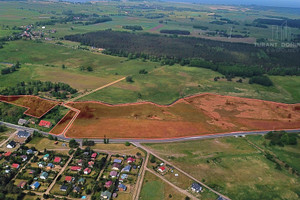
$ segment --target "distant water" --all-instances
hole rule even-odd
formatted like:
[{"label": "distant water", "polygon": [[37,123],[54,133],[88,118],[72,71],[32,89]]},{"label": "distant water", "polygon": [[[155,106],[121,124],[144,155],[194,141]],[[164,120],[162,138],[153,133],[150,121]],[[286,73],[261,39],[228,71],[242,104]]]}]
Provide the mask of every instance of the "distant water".
[{"label": "distant water", "polygon": [[[215,4],[234,5],[255,5],[266,6],[283,7],[300,8],[300,0],[161,0],[164,1],[183,2],[196,3],[211,4]],[[76,2],[88,2],[93,0],[65,0],[63,1]]]}]

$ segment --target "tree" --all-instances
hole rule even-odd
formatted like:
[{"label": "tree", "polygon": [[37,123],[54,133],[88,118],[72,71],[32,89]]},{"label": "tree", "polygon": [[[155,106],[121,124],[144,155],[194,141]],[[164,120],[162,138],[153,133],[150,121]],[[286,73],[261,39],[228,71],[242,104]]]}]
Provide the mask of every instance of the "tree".
[{"label": "tree", "polygon": [[90,72],[93,71],[93,68],[89,66],[88,68],[87,66],[87,70]]},{"label": "tree", "polygon": [[66,68],[64,64],[62,65],[62,69],[65,69]]},{"label": "tree", "polygon": [[130,142],[126,141],[125,144],[125,146],[130,146]]},{"label": "tree", "polygon": [[156,162],[156,158],[152,155],[150,157],[150,161],[151,163],[155,163]]},{"label": "tree", "polygon": [[77,143],[75,139],[71,139],[69,143],[70,148],[77,148],[79,145],[78,141]]},{"label": "tree", "polygon": [[127,76],[126,78],[126,82],[132,83],[133,81],[134,83],[132,76]]}]

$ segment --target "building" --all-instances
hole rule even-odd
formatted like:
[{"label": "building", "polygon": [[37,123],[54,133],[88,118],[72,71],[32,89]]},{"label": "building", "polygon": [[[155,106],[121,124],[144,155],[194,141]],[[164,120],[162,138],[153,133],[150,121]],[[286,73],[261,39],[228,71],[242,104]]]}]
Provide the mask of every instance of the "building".
[{"label": "building", "polygon": [[66,176],[65,179],[66,182],[72,182],[73,181],[73,177],[71,176]]},{"label": "building", "polygon": [[60,163],[61,162],[61,158],[59,157],[55,157],[54,159],[54,163]]},{"label": "building", "polygon": [[6,152],[4,155],[4,157],[9,157],[10,156],[12,152]]},{"label": "building", "polygon": [[47,168],[49,170],[55,167],[54,164],[50,163],[48,163]]},{"label": "building", "polygon": [[73,189],[73,192],[78,193],[82,192],[81,191],[81,188],[79,186],[75,186]]},{"label": "building", "polygon": [[15,169],[17,169],[21,166],[19,164],[15,163],[13,163],[11,167]]},{"label": "building", "polygon": [[72,166],[71,169],[71,171],[81,171],[82,168],[79,166]]},{"label": "building", "polygon": [[67,191],[68,187],[69,186],[63,185],[60,187],[60,190],[64,192]]},{"label": "building", "polygon": [[119,181],[122,182],[126,179],[128,178],[128,174],[122,174],[120,177]]},{"label": "building", "polygon": [[84,174],[86,174],[87,175],[91,173],[91,169],[89,168],[85,168],[84,170]]},{"label": "building", "polygon": [[81,177],[80,179],[79,177],[78,184],[82,184],[82,186],[85,182],[85,179]]},{"label": "building", "polygon": [[45,167],[46,163],[44,162],[38,162],[38,167],[41,168]]},{"label": "building", "polygon": [[114,161],[112,162],[120,164],[122,163],[122,160],[120,159],[114,159]]},{"label": "building", "polygon": [[40,183],[36,181],[36,182],[33,183],[30,187],[34,190],[40,187]]},{"label": "building", "polygon": [[19,131],[18,130],[17,136],[20,138],[26,138],[27,140],[28,136],[29,138],[31,134],[29,132],[25,131],[21,131],[23,130]]},{"label": "building", "polygon": [[44,180],[48,178],[49,174],[46,172],[42,172],[40,176],[40,178]]},{"label": "building", "polygon": [[167,169],[163,166],[160,166],[158,169],[159,172],[164,173],[166,170]]},{"label": "building", "polygon": [[93,169],[94,161],[89,161],[88,164],[91,169],[92,167]]},{"label": "building", "polygon": [[118,172],[116,171],[111,171],[109,175],[113,178],[117,177],[118,176]]},{"label": "building", "polygon": [[112,193],[106,190],[107,191],[101,192],[101,198],[106,199],[111,199]]},{"label": "building", "polygon": [[127,187],[123,184],[119,184],[118,187],[119,191],[126,191],[127,189]]},{"label": "building", "polygon": [[135,159],[133,157],[130,157],[127,159],[127,163],[131,163],[135,162]]},{"label": "building", "polygon": [[10,149],[17,147],[16,146],[16,142],[14,142],[13,140],[9,142],[6,147]]},{"label": "building", "polygon": [[97,155],[97,153],[93,153],[91,156],[91,158],[96,159]]},{"label": "building", "polygon": [[112,168],[112,170],[118,170],[119,171],[121,167],[122,166],[118,163],[113,163]]},{"label": "building", "polygon": [[131,168],[131,166],[129,165],[126,166],[120,171],[125,172],[130,172]]},{"label": "building", "polygon": [[52,123],[48,121],[42,120],[41,120],[39,124],[39,126],[47,128],[50,128],[52,125]]},{"label": "building", "polygon": [[23,119],[20,118],[18,121],[18,125],[22,125],[20,126],[27,125],[29,122],[27,120]]},{"label": "building", "polygon": [[31,155],[29,154],[33,154],[33,150],[32,149],[28,149],[26,152],[26,154]]},{"label": "building", "polygon": [[111,181],[107,181],[105,184],[106,189],[107,188],[110,188],[112,186],[113,182]]},{"label": "building", "polygon": [[22,181],[16,186],[23,189],[27,184],[27,182],[26,181]]},{"label": "building", "polygon": [[28,157],[25,155],[24,155],[19,156],[22,158],[22,162],[25,162],[26,161]]},{"label": "building", "polygon": [[43,161],[44,159],[45,161],[49,159],[50,155],[49,154],[45,154],[43,157]]},{"label": "building", "polygon": [[195,182],[191,185],[191,189],[193,192],[197,192],[197,193],[201,192],[202,188],[200,184]]}]

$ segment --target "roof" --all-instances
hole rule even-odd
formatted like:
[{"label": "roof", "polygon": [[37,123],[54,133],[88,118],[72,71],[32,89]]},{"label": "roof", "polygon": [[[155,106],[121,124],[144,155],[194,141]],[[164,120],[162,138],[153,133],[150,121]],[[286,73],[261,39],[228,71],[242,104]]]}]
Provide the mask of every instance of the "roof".
[{"label": "roof", "polygon": [[17,187],[21,187],[21,188],[25,186],[27,183],[27,181],[21,181],[17,186]]},{"label": "roof", "polygon": [[18,121],[19,122],[17,123],[22,125],[27,123],[29,122],[25,119],[20,118]]},{"label": "roof", "polygon": [[16,142],[12,140],[13,141],[11,141],[7,144],[11,146],[16,146]]},{"label": "roof", "polygon": [[105,184],[106,187],[110,187],[113,183],[112,181],[107,181]]},{"label": "roof", "polygon": [[48,176],[48,173],[46,172],[42,172],[41,176]]},{"label": "roof", "polygon": [[36,188],[40,186],[40,183],[36,181],[37,182],[35,182],[31,185],[34,186]]},{"label": "roof", "polygon": [[70,176],[66,176],[65,179],[65,181],[69,181],[68,182],[72,181],[72,178],[74,177]]},{"label": "roof", "polygon": [[53,168],[55,166],[51,163],[48,163],[47,167],[49,167]]},{"label": "roof", "polygon": [[122,160],[120,159],[114,159],[114,161],[112,162],[117,163],[122,163]]},{"label": "roof", "polygon": [[17,136],[20,137],[26,137],[26,138],[30,136],[31,134],[28,132],[21,130],[19,132],[18,130]]},{"label": "roof", "polygon": [[81,191],[80,187],[76,186],[75,186],[73,190],[77,191],[75,192],[80,192]]},{"label": "roof", "polygon": [[126,166],[121,170],[124,171],[130,171],[131,169],[131,167],[132,166],[128,165]]},{"label": "roof", "polygon": [[59,157],[55,157],[54,160],[54,162],[58,163],[61,162],[61,158]]},{"label": "roof", "polygon": [[93,161],[89,161],[88,164],[89,165],[94,165],[94,162]]},{"label": "roof", "polygon": [[6,157],[10,156],[12,152],[7,152],[3,155]]},{"label": "roof", "polygon": [[101,192],[101,196],[106,196],[108,200],[109,198],[110,200],[112,193],[106,190],[107,191]]},{"label": "roof", "polygon": [[216,199],[219,200],[226,200],[224,197],[220,196]]},{"label": "roof", "polygon": [[71,170],[75,171],[76,170],[81,170],[81,167],[79,166],[73,166],[72,165]]},{"label": "roof", "polygon": [[122,188],[124,190],[128,189],[127,188],[124,184],[120,184],[119,183],[118,188]]},{"label": "roof", "polygon": [[126,174],[122,174],[120,178],[123,179],[129,178],[128,177],[128,175]]},{"label": "roof", "polygon": [[118,163],[115,163],[111,166],[114,168],[120,168],[122,166]]},{"label": "roof", "polygon": [[45,158],[47,158],[51,155],[47,154],[46,154],[42,157]]},{"label": "roof", "polygon": [[166,168],[163,166],[159,167],[160,170],[164,171]]},{"label": "roof", "polygon": [[28,154],[32,154],[33,152],[33,150],[31,149],[29,149],[25,152]]},{"label": "roof", "polygon": [[20,165],[16,163],[13,163],[11,167],[14,168],[19,168]]},{"label": "roof", "polygon": [[110,174],[110,176],[117,176],[118,172],[114,171],[111,171]]},{"label": "roof", "polygon": [[127,160],[127,162],[134,162],[136,160],[132,157],[129,157]]},{"label": "roof", "polygon": [[91,171],[91,169],[90,168],[86,168],[85,167],[84,172],[86,172],[90,173]]},{"label": "roof", "polygon": [[43,120],[41,120],[39,124],[39,126],[51,126],[51,122]]},{"label": "roof", "polygon": [[93,153],[91,156],[92,158],[96,158],[97,157],[97,153]]},{"label": "roof", "polygon": [[60,188],[60,190],[67,190],[68,186],[66,185],[62,185]]},{"label": "roof", "polygon": [[84,183],[85,181],[86,180],[82,177],[80,178],[79,178],[78,182],[80,183]]},{"label": "roof", "polygon": [[201,190],[202,188],[200,184],[195,182],[194,182],[191,187],[196,190]]}]

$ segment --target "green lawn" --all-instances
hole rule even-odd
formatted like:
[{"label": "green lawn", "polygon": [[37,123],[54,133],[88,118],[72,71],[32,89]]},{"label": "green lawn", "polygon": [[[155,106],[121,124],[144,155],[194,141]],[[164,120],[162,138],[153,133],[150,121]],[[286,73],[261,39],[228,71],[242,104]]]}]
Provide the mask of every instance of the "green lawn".
[{"label": "green lawn", "polygon": [[[253,147],[243,138],[226,137],[222,138],[177,143],[157,144],[145,144],[163,157],[190,174],[222,193],[233,199],[237,199],[241,200],[246,199],[272,199],[299,199],[299,193],[300,179],[296,176],[291,174],[284,169],[280,170],[275,169],[275,164],[265,158],[263,154]],[[287,153],[285,155],[292,159],[294,163],[299,163],[299,156],[297,158],[293,155]],[[299,147],[297,151],[299,155]],[[285,188],[283,191],[281,188]]]}]

